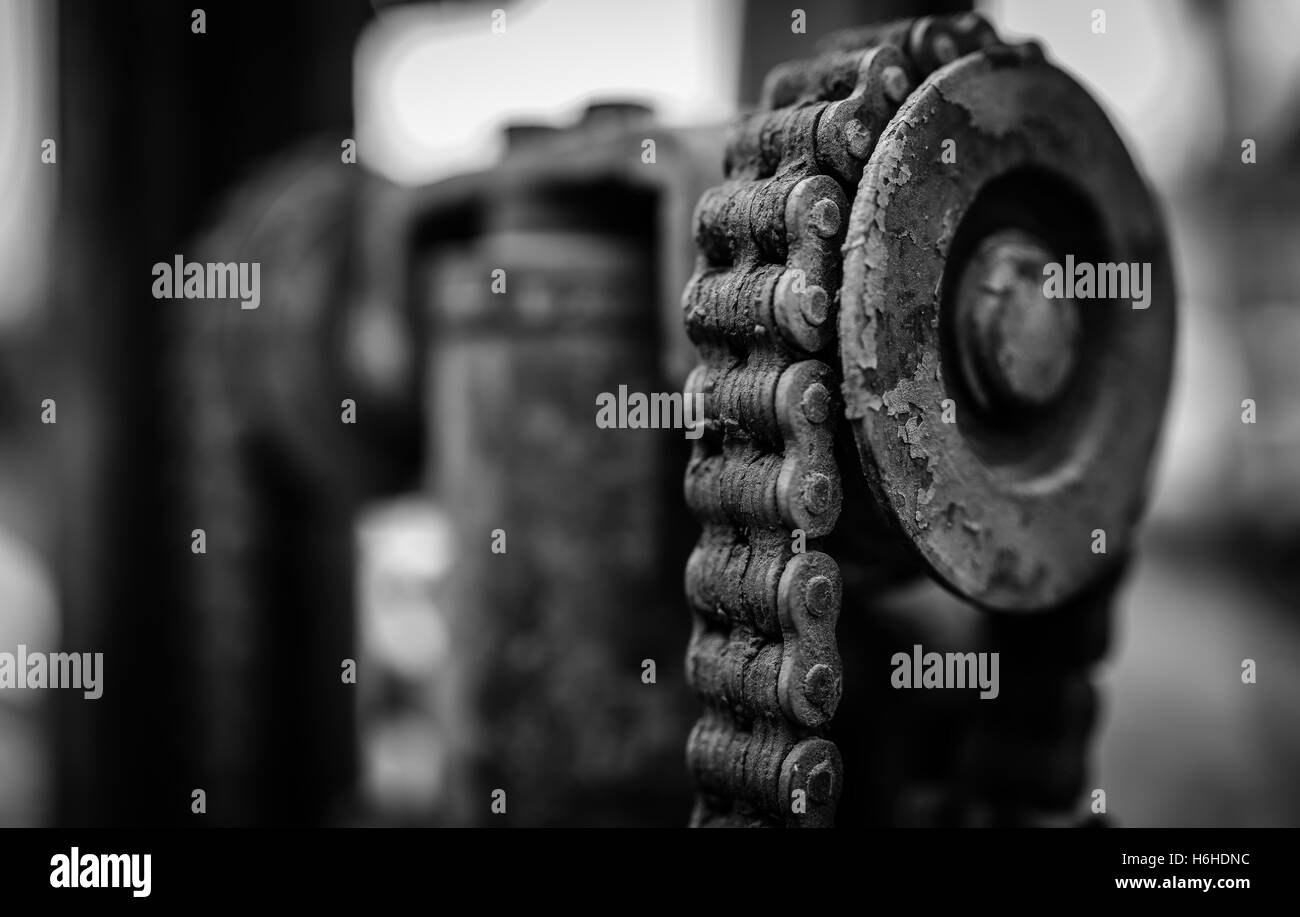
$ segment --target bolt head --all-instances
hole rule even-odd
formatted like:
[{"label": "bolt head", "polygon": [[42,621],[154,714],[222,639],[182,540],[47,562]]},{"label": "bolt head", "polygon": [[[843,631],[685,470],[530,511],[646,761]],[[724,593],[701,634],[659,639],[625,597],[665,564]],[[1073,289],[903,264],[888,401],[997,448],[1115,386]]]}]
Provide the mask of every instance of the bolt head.
[{"label": "bolt head", "polygon": [[832,199],[824,198],[814,203],[810,209],[809,222],[812,230],[821,236],[829,238],[838,232],[841,224],[841,217],[838,205]]},{"label": "bolt head", "polygon": [[823,761],[814,767],[809,773],[806,783],[806,787],[809,798],[816,803],[823,804],[829,802],[833,795],[835,778],[834,770],[829,763]]},{"label": "bolt head", "polygon": [[825,323],[829,315],[829,298],[824,288],[818,285],[808,285],[800,298],[800,313],[809,324],[818,327]]},{"label": "bolt head", "polygon": [[933,53],[938,61],[942,64],[946,64],[956,59],[959,55],[959,50],[956,42],[952,36],[946,33],[939,33],[934,38],[932,44]]},{"label": "bolt head", "polygon": [[811,423],[818,424],[826,420],[829,415],[831,406],[831,398],[829,390],[821,382],[811,384],[804,392],[801,401],[801,407],[805,416]]},{"label": "bolt head", "polygon": [[804,684],[805,695],[812,704],[822,710],[826,710],[838,700],[838,680],[833,669],[825,664],[819,663],[812,666],[805,675]]},{"label": "bolt head", "polygon": [[824,474],[819,472],[812,472],[805,477],[803,492],[805,508],[813,515],[819,515],[827,511],[830,506],[832,492],[830,479]]},{"label": "bolt head", "polygon": [[823,575],[818,574],[809,579],[805,586],[804,593],[805,604],[810,614],[814,616],[821,616],[831,611],[834,601],[834,588],[830,579]]},{"label": "bolt head", "polygon": [[898,66],[888,66],[881,72],[881,80],[886,97],[896,104],[901,104],[910,92],[912,87],[910,79],[902,68]]},{"label": "bolt head", "polygon": [[1049,298],[1044,293],[1044,267],[1058,260],[1041,240],[1020,230],[1008,229],[991,234],[975,249],[962,272],[956,296],[957,339],[963,374],[975,398],[988,410],[1009,407],[1043,407],[1053,402],[1068,387],[1079,359],[1081,329],[1077,306],[1072,300]]},{"label": "bolt head", "polygon": [[848,122],[845,127],[846,142],[851,155],[858,159],[866,159],[872,151],[872,134],[857,118]]}]

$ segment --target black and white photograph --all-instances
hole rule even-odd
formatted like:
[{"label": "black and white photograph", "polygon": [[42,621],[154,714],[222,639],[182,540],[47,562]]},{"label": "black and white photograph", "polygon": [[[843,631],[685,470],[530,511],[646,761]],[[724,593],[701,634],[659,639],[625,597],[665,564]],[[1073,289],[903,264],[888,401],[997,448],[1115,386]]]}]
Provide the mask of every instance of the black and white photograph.
[{"label": "black and white photograph", "polygon": [[[0,828],[6,885],[56,900],[197,902],[202,856],[276,856],[290,834],[358,865],[330,881],[364,891],[376,850],[427,851],[451,877],[476,855],[531,858],[626,844],[684,861],[634,875],[689,875],[684,859],[732,858],[760,882],[748,836],[641,829],[840,828],[883,850],[875,874],[946,870],[976,847],[996,888],[1034,879],[1017,855],[1052,857],[1054,896],[1207,896],[1226,909],[1270,888],[1262,845],[1300,821],[1300,0],[0,0]],[[818,851],[856,846],[782,834],[777,851],[853,881]]]}]

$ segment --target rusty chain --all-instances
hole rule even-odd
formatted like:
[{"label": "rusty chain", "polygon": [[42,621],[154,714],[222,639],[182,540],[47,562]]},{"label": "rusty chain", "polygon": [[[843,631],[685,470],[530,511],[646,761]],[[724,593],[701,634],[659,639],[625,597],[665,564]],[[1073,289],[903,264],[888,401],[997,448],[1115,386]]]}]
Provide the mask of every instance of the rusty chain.
[{"label": "rusty chain", "polygon": [[[919,83],[945,63],[1000,43],[993,28],[978,14],[901,21],[838,33],[815,60],[785,64],[769,74],[760,109],[739,123],[728,138],[724,184],[706,193],[695,212],[699,265],[683,296],[686,325],[702,361],[687,380],[686,392],[704,394],[707,426],[689,463],[684,486],[688,505],[704,529],[686,569],[686,594],[696,622],[688,651],[687,677],[704,710],[688,741],[687,760],[699,792],[691,821],[694,826],[825,826],[832,823],[843,783],[841,753],[826,735],[842,693],[842,670],[835,630],[843,592],[839,565],[821,549],[841,513],[841,472],[832,448],[843,409],[834,342],[846,227],[863,168],[884,128]],[[1085,669],[1104,653],[1110,585],[1089,599],[1086,615],[1068,607],[1028,629],[1017,619],[990,623],[990,647],[1047,636],[1070,661],[1067,672],[1035,671],[1035,692],[1016,692],[994,717],[979,718],[950,777],[955,822],[1033,822],[1026,812],[1067,807],[1077,792],[1096,701]],[[988,776],[1011,747],[1038,751],[1008,788]],[[1024,714],[1041,724],[1059,711],[1066,714],[1049,736],[1035,735]],[[1100,637],[1080,642],[1079,626]]]}]

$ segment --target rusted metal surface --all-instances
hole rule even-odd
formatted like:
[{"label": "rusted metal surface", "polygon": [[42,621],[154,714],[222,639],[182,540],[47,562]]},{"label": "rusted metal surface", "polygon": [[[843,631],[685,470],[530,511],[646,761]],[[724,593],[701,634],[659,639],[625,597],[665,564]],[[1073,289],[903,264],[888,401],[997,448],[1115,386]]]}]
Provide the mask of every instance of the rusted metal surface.
[{"label": "rusted metal surface", "polygon": [[[452,785],[462,788],[452,819],[461,823],[491,823],[490,793],[499,787],[509,795],[505,824],[650,823],[671,817],[664,779],[677,759],[675,737],[685,723],[672,681],[681,633],[655,624],[671,617],[660,554],[668,541],[656,502],[671,459],[645,442],[646,431],[602,430],[592,422],[594,395],[626,385],[635,392],[656,390],[655,352],[641,345],[653,328],[651,247],[636,236],[521,226],[507,215],[469,249],[436,259],[430,293],[436,311],[431,354],[430,490],[450,513],[457,540],[449,624],[456,653],[448,682],[464,707],[460,727],[447,730],[455,748]],[[662,684],[642,684],[641,660],[655,659]],[[488,281],[494,268],[506,270],[508,293],[492,294]],[[505,554],[490,551],[495,531],[503,532]],[[650,224],[627,213],[629,227]]]},{"label": "rusted metal surface", "polygon": [[[665,131],[641,105],[593,105],[580,124],[564,129],[518,126],[510,132],[506,157],[496,169],[419,192],[412,227],[420,296],[428,309],[426,491],[448,512],[456,539],[447,610],[452,653],[442,680],[448,692],[439,727],[448,744],[446,823],[513,826],[681,824],[688,787],[679,745],[690,724],[690,695],[682,688],[681,647],[687,632],[676,587],[689,521],[675,496],[678,469],[690,446],[680,430],[601,429],[594,420],[601,392],[664,392],[677,387],[665,377],[683,336],[678,324],[667,337],[664,282],[679,290],[690,237],[661,227],[689,227],[687,208],[704,187],[693,139]],[[505,790],[508,807],[502,815],[490,809],[493,790]],[[642,161],[643,140],[656,140],[656,163]],[[656,664],[655,683],[642,681],[645,659]],[[499,530],[504,552],[490,549]]]},{"label": "rusted metal surface", "polygon": [[[705,194],[696,213],[700,264],[683,298],[687,327],[704,361],[688,381],[687,391],[705,394],[709,431],[697,445],[685,478],[687,501],[705,531],[687,569],[687,593],[697,621],[688,656],[688,675],[706,710],[688,744],[688,761],[701,789],[693,824],[830,825],[843,780],[840,756],[824,732],[841,695],[842,670],[833,632],[841,594],[839,566],[819,546],[838,520],[842,494],[833,436],[840,418],[835,370],[818,358],[833,342],[845,219],[865,158],[918,77],[916,59],[931,60],[935,39],[971,51],[988,37],[976,20],[963,20],[959,29],[910,24],[864,40],[875,43],[776,68],[764,84],[764,109],[740,122],[728,140],[727,183]],[[807,553],[792,553],[800,535]]]},{"label": "rusted metal surface", "polygon": [[[872,491],[937,577],[963,597],[990,608],[1024,611],[1051,607],[1068,600],[1124,556],[1146,489],[1147,473],[1168,389],[1173,341],[1173,286],[1161,223],[1149,191],[1099,106],[1066,74],[1043,60],[1035,45],[965,57],[938,73],[900,108],[866,169],[848,233],[839,341],[845,372],[846,411]],[[1077,309],[1078,331],[1056,324],[1054,333],[1073,340],[1028,342],[1048,354],[1015,353],[1016,343],[989,341],[954,322],[962,267],[973,243],[1006,226],[1028,227],[1057,260],[1151,264],[1153,299],[1146,310],[1112,299],[1063,304],[1057,313]],[[997,363],[1013,348],[1013,361],[992,374],[996,387],[1041,389],[987,410],[963,378],[962,363],[986,362],[990,345]],[[1068,346],[1074,365],[1067,380],[1036,379],[1057,366],[1049,350]],[[1106,554],[1089,550],[1095,529],[1106,532]],[[943,162],[936,153],[955,140],[956,162]],[[955,406],[956,422],[942,421],[945,399]],[[1043,386],[1059,388],[1043,401]]]},{"label": "rusted metal surface", "polygon": [[[741,120],[728,140],[727,183],[703,196],[696,216],[700,264],[683,298],[687,326],[703,360],[686,389],[705,393],[710,428],[687,469],[686,498],[705,531],[687,569],[687,596],[696,618],[687,671],[705,709],[687,747],[699,794],[693,825],[829,825],[846,779],[833,736],[847,736],[858,764],[921,805],[909,820],[896,803],[860,792],[857,812],[922,824],[1034,824],[1056,819],[1077,798],[1096,704],[1087,670],[1104,653],[1108,602],[1137,513],[1167,388],[1172,336],[1172,291],[1162,231],[1149,194],[1097,105],[1032,45],[1006,47],[978,14],[894,22],[830,36],[819,58],[776,67],[765,82],[762,111]],[[1037,611],[988,620],[921,616],[910,633],[952,645],[1006,653],[1017,684],[989,713],[935,702],[910,714],[915,724],[953,734],[892,765],[860,752],[862,722],[888,728],[897,701],[851,703],[858,721],[843,729],[831,722],[849,670],[832,616],[819,620],[815,607],[872,615],[871,590],[915,568],[897,558],[906,549],[955,594],[988,611]],[[1155,295],[1148,311],[1048,299],[1030,275],[1067,251],[1097,261],[1151,261]],[[797,369],[817,381],[800,396],[818,437],[810,444],[779,422],[793,412],[785,376]],[[850,652],[887,645],[910,631],[901,621],[880,620],[856,631]],[[1026,756],[1009,780],[999,781],[997,762],[1009,754]],[[1107,531],[1108,554],[1092,554],[1090,540],[1098,527]],[[800,590],[783,587],[805,567],[818,571]],[[806,555],[790,551],[795,528],[809,537]],[[837,440],[839,387],[847,420]],[[777,626],[801,617],[817,631]],[[791,806],[798,789],[806,790],[807,811]],[[915,771],[909,781],[886,772],[894,766]],[[944,141],[956,142],[956,158],[943,160]]]}]

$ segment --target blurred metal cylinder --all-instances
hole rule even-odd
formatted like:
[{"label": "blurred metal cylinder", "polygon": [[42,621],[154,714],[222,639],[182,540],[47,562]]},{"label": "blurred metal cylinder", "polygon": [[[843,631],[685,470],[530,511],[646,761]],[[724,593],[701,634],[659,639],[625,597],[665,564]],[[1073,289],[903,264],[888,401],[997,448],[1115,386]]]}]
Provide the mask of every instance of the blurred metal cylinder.
[{"label": "blurred metal cylinder", "polygon": [[[329,141],[305,145],[274,160],[232,192],[218,220],[190,247],[192,261],[253,262],[261,266],[261,303],[248,311],[226,299],[200,299],[175,303],[165,402],[177,435],[171,485],[176,567],[183,572],[186,634],[178,662],[190,676],[173,692],[186,712],[187,754],[179,769],[187,798],[193,788],[206,793],[205,825],[333,824],[349,809],[356,777],[356,689],[340,679],[342,661],[355,656],[353,518],[364,500],[410,485],[418,469],[419,425],[412,374],[403,373],[379,383],[356,365],[357,324],[385,314],[397,341],[413,338],[397,303],[382,309],[360,291],[359,201],[376,193],[360,172],[343,166]],[[191,531],[204,530],[204,553],[191,553]],[[343,421],[345,398],[356,404],[357,423]],[[389,352],[388,363],[401,366],[400,354]]]}]

